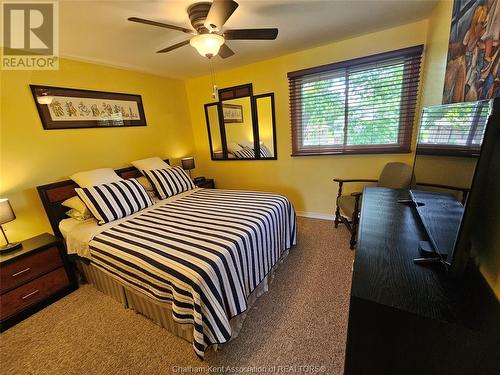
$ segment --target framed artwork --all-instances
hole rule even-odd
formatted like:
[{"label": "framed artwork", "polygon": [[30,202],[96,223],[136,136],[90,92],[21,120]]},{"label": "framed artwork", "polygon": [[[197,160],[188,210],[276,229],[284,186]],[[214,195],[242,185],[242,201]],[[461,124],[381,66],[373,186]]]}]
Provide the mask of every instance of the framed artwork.
[{"label": "framed artwork", "polygon": [[45,130],[62,129],[87,128],[146,126],[146,122],[141,95],[96,91],[46,86],[30,85],[33,97],[43,126]]},{"label": "framed artwork", "polygon": [[454,0],[452,15],[443,98],[443,104],[491,99],[500,96],[500,2],[496,0]]},{"label": "framed artwork", "polygon": [[242,123],[244,122],[243,117],[243,109],[242,105],[226,104],[222,104],[224,123]]}]

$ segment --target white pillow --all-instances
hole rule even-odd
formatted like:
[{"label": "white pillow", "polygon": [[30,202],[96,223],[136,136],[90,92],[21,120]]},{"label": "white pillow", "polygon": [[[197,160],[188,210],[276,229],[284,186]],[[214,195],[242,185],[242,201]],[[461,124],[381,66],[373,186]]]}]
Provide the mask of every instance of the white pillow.
[{"label": "white pillow", "polygon": [[92,215],[90,211],[83,201],[77,196],[74,196],[62,202],[62,205],[66,207],[70,208],[76,211],[81,214],[82,217]]},{"label": "white pillow", "polygon": [[122,181],[123,179],[117,175],[113,169],[109,168],[100,168],[102,169],[97,169],[81,172],[76,173],[70,176],[71,179],[78,184],[82,188],[105,184],[109,183],[114,182]]},{"label": "white pillow", "polygon": [[150,181],[144,176],[141,176],[137,178],[137,181],[143,186],[146,191],[151,192],[149,191],[154,191],[154,189]]},{"label": "white pillow", "polygon": [[131,163],[134,167],[138,169],[141,173],[146,170],[162,169],[166,169],[171,168],[171,166],[159,157],[152,157],[150,158],[133,161]]},{"label": "white pillow", "polygon": [[75,209],[72,209],[68,211],[67,210],[66,215],[69,217],[75,219],[79,221],[84,221],[89,219],[93,217],[93,216],[90,212],[90,210],[88,214],[83,214]]}]

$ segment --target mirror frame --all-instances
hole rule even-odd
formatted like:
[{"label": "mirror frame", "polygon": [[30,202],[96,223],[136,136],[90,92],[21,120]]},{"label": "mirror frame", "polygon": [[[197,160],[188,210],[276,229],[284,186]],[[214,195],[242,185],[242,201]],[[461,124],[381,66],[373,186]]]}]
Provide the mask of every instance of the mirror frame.
[{"label": "mirror frame", "polygon": [[[204,104],[205,115],[205,119],[207,127],[211,160],[216,161],[238,161],[261,160],[277,160],[276,122],[275,107],[274,93],[266,93],[257,95],[253,95],[253,88],[251,83],[221,89],[218,91],[219,97],[219,101]],[[256,156],[253,158],[228,158],[226,133],[222,107],[224,101],[244,97],[249,97],[250,101],[252,118],[252,124],[254,143],[254,152]],[[257,99],[270,97],[271,103],[271,110],[273,133],[273,157],[260,157],[260,143],[257,104]],[[220,158],[215,157],[212,140],[212,133],[210,128],[209,113],[208,115],[209,108],[216,105],[219,125],[219,132],[221,137],[222,157]]]}]

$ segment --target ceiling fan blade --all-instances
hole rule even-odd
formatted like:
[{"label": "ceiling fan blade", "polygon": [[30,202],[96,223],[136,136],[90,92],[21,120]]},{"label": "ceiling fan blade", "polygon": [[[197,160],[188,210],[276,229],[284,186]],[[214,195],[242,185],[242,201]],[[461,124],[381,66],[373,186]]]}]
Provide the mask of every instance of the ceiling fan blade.
[{"label": "ceiling fan blade", "polygon": [[277,38],[278,32],[278,28],[263,28],[259,29],[241,29],[225,30],[223,34],[224,38],[228,40],[273,40]]},{"label": "ceiling fan blade", "polygon": [[207,29],[211,31],[220,30],[233,13],[238,7],[238,3],[232,0],[214,0],[210,8],[209,12],[207,16],[204,24]]},{"label": "ceiling fan blade", "polygon": [[221,58],[225,58],[224,59],[232,56],[233,54],[234,56],[234,52],[227,44],[223,44],[220,48],[218,54]]},{"label": "ceiling fan blade", "polygon": [[165,28],[180,31],[185,33],[190,34],[196,35],[196,31],[177,26],[159,22],[140,18],[136,17],[131,17],[127,20],[134,22]]},{"label": "ceiling fan blade", "polygon": [[163,53],[171,51],[181,47],[189,44],[190,42],[190,40],[186,40],[186,41],[181,42],[165,48],[161,50],[157,51],[157,53]]}]

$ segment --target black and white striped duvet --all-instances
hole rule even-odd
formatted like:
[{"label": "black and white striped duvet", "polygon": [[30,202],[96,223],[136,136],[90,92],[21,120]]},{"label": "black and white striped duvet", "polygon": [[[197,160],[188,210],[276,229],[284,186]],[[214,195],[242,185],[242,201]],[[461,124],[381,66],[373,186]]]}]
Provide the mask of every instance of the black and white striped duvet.
[{"label": "black and white striped duvet", "polygon": [[91,259],[94,265],[117,278],[127,285],[138,290],[159,301],[171,303],[174,321],[193,324],[194,341],[193,346],[196,354],[202,358],[208,345],[227,342],[231,336],[230,319],[246,310],[248,296],[264,278],[286,250],[296,243],[296,219],[293,207],[286,197],[270,193],[201,189],[179,199],[159,206],[99,234],[90,243]]}]

